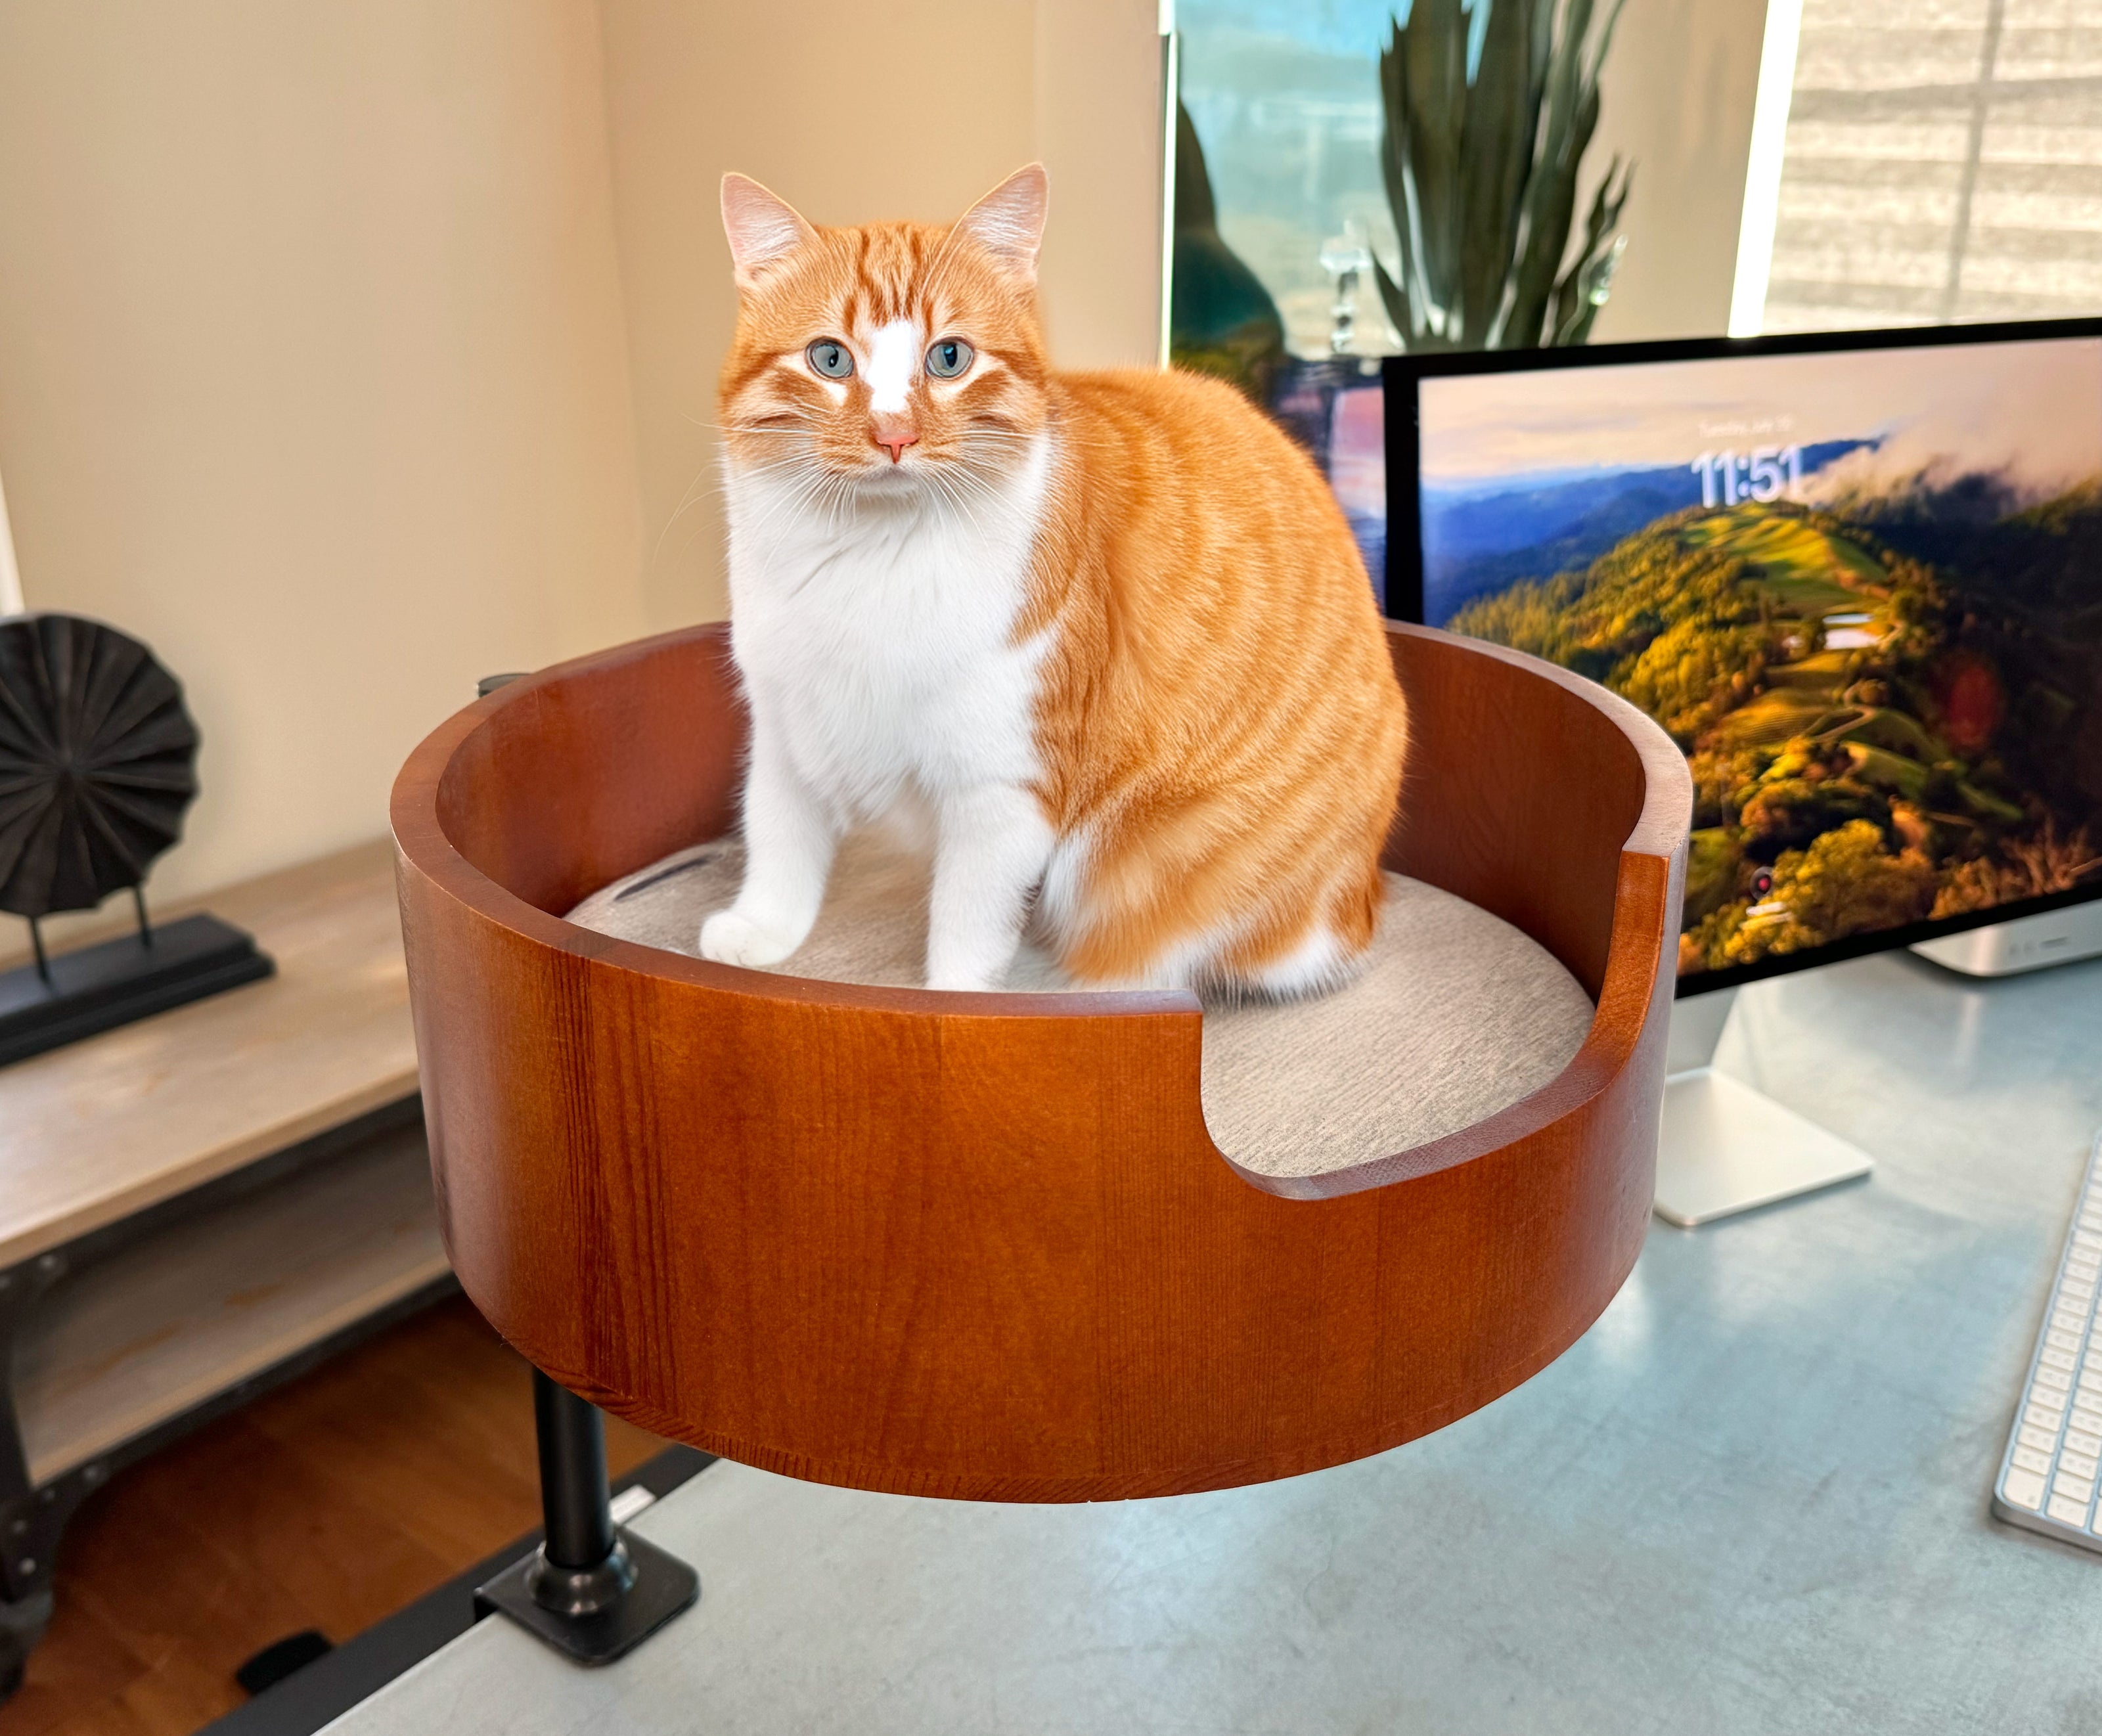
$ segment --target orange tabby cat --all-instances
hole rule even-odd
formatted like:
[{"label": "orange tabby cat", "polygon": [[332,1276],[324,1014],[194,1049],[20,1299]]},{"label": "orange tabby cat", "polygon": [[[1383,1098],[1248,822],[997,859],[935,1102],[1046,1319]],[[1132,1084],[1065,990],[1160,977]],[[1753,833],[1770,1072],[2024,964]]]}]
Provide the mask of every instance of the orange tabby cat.
[{"label": "orange tabby cat", "polygon": [[1053,372],[1033,307],[1048,182],[1035,165],[1018,172],[948,228],[904,223],[818,229],[752,180],[726,176],[721,200],[741,299],[735,338],[721,376],[734,649],[752,708],[753,739],[743,812],[748,862],[738,898],[703,926],[704,955],[747,966],[780,962],[808,936],[842,831],[902,804],[931,817],[936,840],[927,968],[931,987],[995,988],[1031,918],[1069,975],[1085,984],[1186,985],[1292,996],[1337,983],[1372,938],[1382,892],[1377,860],[1395,813],[1404,749],[1405,714],[1366,574],[1343,516],[1309,458],[1231,388],[1179,371]]}]

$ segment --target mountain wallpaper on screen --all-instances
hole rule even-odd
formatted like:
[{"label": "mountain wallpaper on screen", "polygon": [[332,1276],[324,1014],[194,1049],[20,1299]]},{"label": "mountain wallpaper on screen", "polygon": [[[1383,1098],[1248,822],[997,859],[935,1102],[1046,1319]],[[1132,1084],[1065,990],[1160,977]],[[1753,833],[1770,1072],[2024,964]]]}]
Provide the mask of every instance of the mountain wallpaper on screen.
[{"label": "mountain wallpaper on screen", "polygon": [[[1471,599],[1501,590],[1518,578],[1580,568],[1665,514],[1701,503],[1704,488],[1697,468],[1677,465],[1625,468],[1541,479],[1519,486],[1509,479],[1461,487],[1426,487],[1421,503],[1426,618],[1441,622]],[[1838,440],[1802,447],[1801,474],[1812,476],[1850,453],[1875,448],[1873,440]]]},{"label": "mountain wallpaper on screen", "polygon": [[[1934,481],[1924,474],[1820,502],[1672,506],[1596,552],[1493,585],[1429,616],[1459,631],[1536,653],[1605,684],[1657,719],[1687,753],[1696,793],[1679,963],[1683,974],[1746,964],[1860,933],[2076,888],[2102,870],[2102,477],[2025,507],[1989,472]],[[1583,537],[1614,498],[1634,498],[1666,472],[1627,472],[1625,496],[1592,495],[1594,518],[1575,517],[1528,548]]]}]

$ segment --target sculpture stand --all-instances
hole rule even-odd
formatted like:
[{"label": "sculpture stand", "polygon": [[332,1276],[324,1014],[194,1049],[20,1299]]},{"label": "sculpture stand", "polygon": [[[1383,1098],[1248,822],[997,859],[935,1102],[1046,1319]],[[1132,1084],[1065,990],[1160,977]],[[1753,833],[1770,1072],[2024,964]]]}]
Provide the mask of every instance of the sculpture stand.
[{"label": "sculpture stand", "polygon": [[1656,1179],[1655,1211],[1669,1222],[1687,1228],[1864,1176],[1874,1167],[1869,1154],[1738,1079],[1714,1070],[1712,1060],[1738,993],[1735,987],[1680,999],[1673,1010]]},{"label": "sculpture stand", "polygon": [[608,1490],[602,1417],[595,1407],[534,1370],[534,1387],[545,1540],[539,1548],[475,1592],[478,1610],[505,1613],[548,1644],[582,1664],[599,1665],[617,1660],[699,1599],[698,1576],[690,1566],[613,1523]]},{"label": "sculpture stand", "polygon": [[138,932],[55,956],[47,956],[38,923],[29,919],[34,962],[0,975],[0,1066],[273,974],[274,965],[246,932],[206,914],[194,914],[158,928],[149,925],[141,898]]}]

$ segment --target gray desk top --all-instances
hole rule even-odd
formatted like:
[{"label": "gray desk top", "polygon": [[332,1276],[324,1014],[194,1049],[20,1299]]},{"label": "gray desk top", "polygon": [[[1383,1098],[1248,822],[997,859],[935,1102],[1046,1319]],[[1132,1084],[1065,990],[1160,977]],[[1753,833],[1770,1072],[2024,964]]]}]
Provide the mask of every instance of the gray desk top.
[{"label": "gray desk top", "polygon": [[331,1727],[342,1736],[537,1732],[1030,1733],[1590,1732],[2086,1731],[2102,1728],[2102,1560],[1992,1521],[1988,1495],[2089,1140],[2102,1118],[2102,963],[1976,985],[1899,954],[1765,984],[1743,994],[1718,1062],[1871,1151],[1879,1167],[1869,1182],[1690,1233],[1657,1224],[1629,1286],[1577,1347],[1523,1388],[1437,1435],[1361,1464],[1248,1490],[1099,1507],[982,1508],[819,1488],[722,1464],[642,1515],[636,1527],[698,1566],[703,1604],[618,1667],[577,1670],[500,1619],[489,1620]]}]

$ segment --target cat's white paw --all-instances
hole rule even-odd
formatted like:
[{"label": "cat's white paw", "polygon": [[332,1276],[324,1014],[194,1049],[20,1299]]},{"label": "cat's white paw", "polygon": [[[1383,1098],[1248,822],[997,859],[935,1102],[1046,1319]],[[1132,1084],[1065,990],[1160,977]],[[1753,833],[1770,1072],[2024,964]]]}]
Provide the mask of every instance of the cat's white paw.
[{"label": "cat's white paw", "polygon": [[777,963],[790,956],[802,937],[767,928],[729,909],[718,912],[704,921],[698,937],[701,955],[710,960],[747,968],[761,968]]},{"label": "cat's white paw", "polygon": [[952,992],[993,992],[998,986],[991,978],[983,975],[968,972],[949,971],[940,972],[929,972],[926,983],[927,988]]}]

